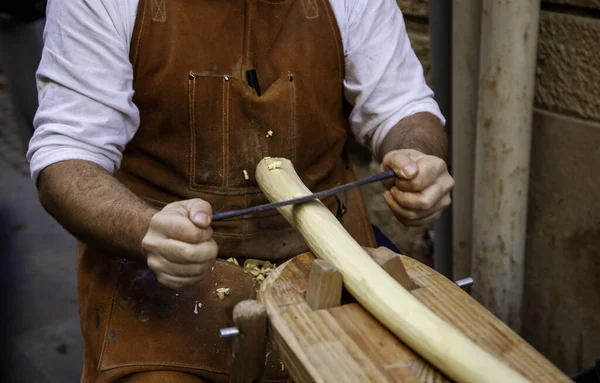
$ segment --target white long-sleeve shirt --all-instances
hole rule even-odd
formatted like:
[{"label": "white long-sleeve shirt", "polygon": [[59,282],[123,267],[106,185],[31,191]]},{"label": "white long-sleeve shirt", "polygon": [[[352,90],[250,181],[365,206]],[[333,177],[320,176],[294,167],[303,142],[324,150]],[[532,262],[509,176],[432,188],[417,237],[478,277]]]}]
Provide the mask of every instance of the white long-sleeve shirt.
[{"label": "white long-sleeve shirt", "polygon": [[[129,49],[139,0],[84,0],[70,1],[48,0],[42,59],[37,74],[39,106],[34,122],[35,131],[27,154],[34,182],[45,167],[57,162],[72,159],[89,160],[112,172],[119,167],[124,149],[139,128],[139,112],[133,101],[133,70],[129,58]],[[353,133],[359,142],[376,153],[384,137],[395,124],[403,118],[419,112],[430,112],[445,123],[431,90],[425,83],[422,67],[410,45],[402,15],[395,0],[330,0],[341,34],[345,60],[344,96],[353,106],[350,122]]]}]

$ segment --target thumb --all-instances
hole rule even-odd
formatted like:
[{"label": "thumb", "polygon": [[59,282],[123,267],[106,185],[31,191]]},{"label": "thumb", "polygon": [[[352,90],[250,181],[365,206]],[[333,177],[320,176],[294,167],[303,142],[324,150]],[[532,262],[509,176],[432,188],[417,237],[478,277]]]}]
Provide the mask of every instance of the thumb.
[{"label": "thumb", "polygon": [[387,153],[382,162],[382,169],[391,169],[395,172],[398,177],[406,180],[410,180],[416,177],[419,171],[419,169],[416,160],[412,158],[411,153],[403,150],[398,150]]},{"label": "thumb", "polygon": [[186,202],[186,209],[189,215],[189,218],[197,227],[205,229],[209,227],[211,223],[212,219],[212,207],[208,202],[201,199],[192,199],[187,201]]}]

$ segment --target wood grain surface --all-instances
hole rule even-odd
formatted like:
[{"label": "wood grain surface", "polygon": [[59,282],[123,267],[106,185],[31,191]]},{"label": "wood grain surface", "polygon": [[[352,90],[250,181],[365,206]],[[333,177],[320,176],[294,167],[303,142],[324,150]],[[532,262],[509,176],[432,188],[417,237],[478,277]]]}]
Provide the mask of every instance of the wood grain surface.
[{"label": "wood grain surface", "polygon": [[[377,264],[349,234],[333,214],[318,200],[277,209],[301,235],[314,254],[335,266],[343,276],[344,286],[359,303],[381,323],[400,339],[450,377],[461,382],[517,383],[529,381],[506,364],[469,339],[455,327],[442,319],[424,305]],[[290,161],[284,158],[265,158],[257,165],[256,178],[263,192],[271,202],[286,200],[311,194],[310,190],[304,185],[296,173]]]},{"label": "wood grain surface", "polygon": [[313,263],[309,274],[307,288],[305,297],[308,304],[313,310],[324,309],[339,306],[341,302],[342,289],[343,285],[343,281],[341,273],[332,265],[326,261],[317,259]]},{"label": "wood grain surface", "polygon": [[[446,376],[419,356],[378,322],[359,303],[351,303],[325,310],[312,311],[304,299],[310,270],[315,257],[311,252],[296,257],[281,266],[263,283],[259,292],[259,300],[265,304],[269,317],[271,339],[280,352],[286,368],[296,383],[313,382],[451,382]],[[402,256],[402,260],[414,287],[411,293],[426,306],[445,321],[452,325],[481,347],[533,382],[571,382],[567,377],[520,337],[453,283],[430,268],[408,257]]]},{"label": "wood grain surface", "polygon": [[263,382],[266,347],[267,321],[267,313],[264,304],[254,300],[246,300],[238,303],[233,310],[233,320],[240,333],[235,339],[233,349],[232,374],[231,372],[230,383],[246,383],[248,382],[259,383]]}]

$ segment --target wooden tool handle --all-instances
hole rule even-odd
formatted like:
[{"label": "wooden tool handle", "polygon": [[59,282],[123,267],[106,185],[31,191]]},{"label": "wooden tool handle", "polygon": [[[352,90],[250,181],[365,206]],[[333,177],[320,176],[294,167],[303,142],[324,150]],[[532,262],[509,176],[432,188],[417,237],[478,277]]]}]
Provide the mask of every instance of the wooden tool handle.
[{"label": "wooden tool handle", "polygon": [[[507,383],[529,382],[529,381],[477,345],[460,332],[437,316],[415,298],[380,267],[347,232],[331,212],[318,200],[301,205],[277,208],[293,227],[300,232],[315,255],[333,264],[342,274],[345,286],[356,299],[376,318],[392,332],[417,352],[457,382],[471,382],[475,383],[488,382]],[[265,158],[257,166],[256,175],[258,183],[269,200],[273,202],[303,196],[311,193],[299,178],[289,160],[281,158]]]}]

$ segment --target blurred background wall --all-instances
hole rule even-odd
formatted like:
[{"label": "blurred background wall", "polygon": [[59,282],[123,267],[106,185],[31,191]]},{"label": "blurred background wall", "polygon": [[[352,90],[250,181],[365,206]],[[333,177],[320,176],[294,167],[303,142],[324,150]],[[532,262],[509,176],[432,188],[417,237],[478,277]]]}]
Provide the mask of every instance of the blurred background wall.
[{"label": "blurred background wall", "polygon": [[[529,183],[527,235],[521,333],[524,338],[567,373],[574,373],[592,365],[600,356],[600,0],[543,0],[541,6]],[[382,190],[376,185],[366,189],[372,220],[404,251],[420,259],[430,259],[429,248],[422,244],[423,229],[405,229],[391,217],[380,195]],[[431,58],[428,13],[429,2],[425,0],[397,0],[404,14],[412,45],[430,79]],[[354,146],[353,157],[358,172],[362,175],[377,171],[378,167],[364,150]],[[456,278],[471,274],[470,259],[457,261],[455,254],[455,263],[463,267],[455,270]],[[463,0],[454,0],[454,7]]]}]

